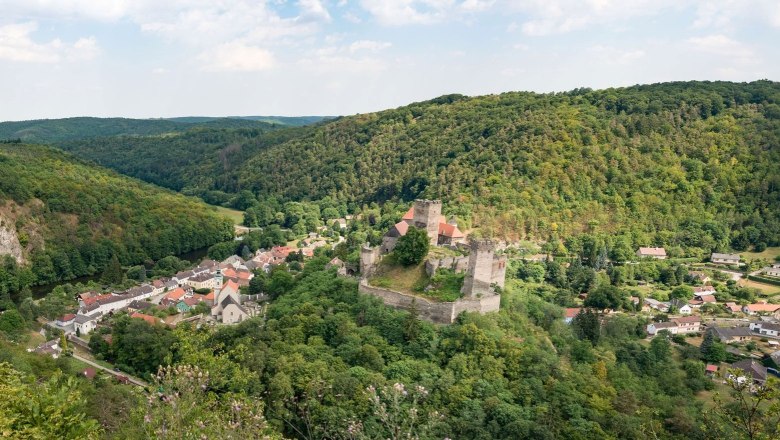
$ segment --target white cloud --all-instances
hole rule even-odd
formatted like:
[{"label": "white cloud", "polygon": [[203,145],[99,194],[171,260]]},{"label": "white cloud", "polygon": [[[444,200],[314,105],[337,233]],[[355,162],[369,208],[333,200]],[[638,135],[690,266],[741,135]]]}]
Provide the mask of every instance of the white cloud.
[{"label": "white cloud", "polygon": [[694,37],[687,40],[688,44],[695,50],[704,53],[722,58],[732,63],[749,64],[757,62],[756,56],[752,48],[727,36],[720,34],[712,35],[698,37]]},{"label": "white cloud", "polygon": [[34,21],[0,26],[0,59],[18,62],[43,63],[56,63],[62,61],[80,61],[92,59],[98,55],[99,50],[95,37],[82,38],[71,44],[65,43],[58,39],[43,43],[34,42],[31,35],[37,30],[38,26]]},{"label": "white cloud", "polygon": [[259,47],[251,46],[238,43],[231,43],[218,46],[200,55],[199,58],[204,64],[204,70],[213,71],[231,71],[248,72],[268,70],[274,66],[275,62],[273,54],[266,49]]},{"label": "white cloud", "polygon": [[669,0],[523,0],[509,3],[511,9],[526,14],[529,19],[521,24],[521,29],[525,34],[535,36],[542,36],[565,33],[580,30],[595,25],[619,22],[639,17],[653,16],[667,10],[681,7],[681,1]]},{"label": "white cloud", "polygon": [[352,53],[363,50],[371,52],[377,52],[383,49],[390,47],[391,43],[387,42],[383,42],[368,40],[360,40],[352,43],[349,47],[349,51]]},{"label": "white cloud", "polygon": [[600,61],[605,64],[620,65],[627,65],[645,57],[646,55],[645,51],[640,49],[630,49],[626,50],[608,46],[597,45],[590,48],[588,51]]},{"label": "white cloud", "polygon": [[776,0],[702,0],[696,3],[696,18],[693,24],[694,28],[716,28],[721,30],[731,28],[736,22],[741,21],[752,24],[761,23],[766,23],[774,27],[780,27],[780,3]]},{"label": "white cloud", "polygon": [[299,0],[298,5],[301,11],[301,16],[303,17],[315,19],[315,20],[330,21],[331,17],[327,9],[320,0]]}]

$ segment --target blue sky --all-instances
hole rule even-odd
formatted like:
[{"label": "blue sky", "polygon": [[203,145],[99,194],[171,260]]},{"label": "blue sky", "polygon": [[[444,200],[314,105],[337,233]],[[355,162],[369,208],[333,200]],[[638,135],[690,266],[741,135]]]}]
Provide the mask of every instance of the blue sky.
[{"label": "blue sky", "polygon": [[780,0],[352,0],[0,0],[0,121],[79,116],[168,117],[190,115],[344,115],[381,110],[450,93],[477,95],[523,90],[546,92],[583,87],[602,88],[675,80],[731,80],[780,79]]}]

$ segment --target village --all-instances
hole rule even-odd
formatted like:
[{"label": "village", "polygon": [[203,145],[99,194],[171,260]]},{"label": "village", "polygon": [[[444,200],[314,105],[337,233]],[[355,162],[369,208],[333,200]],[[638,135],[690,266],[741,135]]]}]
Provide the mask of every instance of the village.
[{"label": "village", "polygon": [[[510,244],[470,236],[459,229],[456,221],[443,217],[441,201],[417,200],[400,220],[385,233],[378,246],[361,246],[358,263],[346,262],[335,255],[327,264],[338,276],[356,279],[360,293],[377,297],[389,306],[418,313],[420,318],[441,324],[452,324],[463,311],[483,313],[497,312],[501,306],[501,294],[507,283],[507,270],[516,271],[517,264],[544,264],[554,258],[549,254],[516,253]],[[644,330],[648,340],[661,336],[697,346],[714,342],[726,352],[705,365],[707,375],[727,374],[731,367],[746,372],[738,379],[763,383],[768,375],[778,375],[777,369],[763,364],[780,365],[780,305],[763,298],[752,301],[724,299],[723,289],[749,279],[780,284],[780,261],[748,273],[739,254],[712,253],[704,262],[687,260],[679,266],[680,285],[671,292],[657,290],[650,285],[638,286],[644,293],[630,296],[630,307],[613,308],[589,306],[588,293],[581,293],[576,300],[580,306],[563,308],[563,321],[570,326],[582,313],[595,312],[603,322],[624,313],[648,321]],[[68,342],[89,350],[88,341],[94,332],[104,333],[116,316],[126,315],[154,326],[175,327],[187,322],[196,327],[232,325],[263,315],[269,296],[264,292],[249,293],[248,287],[257,274],[271,272],[275,267],[292,262],[299,267],[308,259],[345,241],[343,236],[323,236],[325,227],[286,245],[257,250],[248,260],[234,254],[221,261],[205,259],[190,269],[181,271],[170,277],[160,277],[125,290],[112,292],[86,291],[78,294],[78,308],[44,324],[64,337],[52,339],[31,350],[57,357]],[[426,232],[432,249],[420,267],[426,286],[405,287],[403,279],[406,275],[392,266],[394,247],[412,226]],[[639,266],[670,259],[663,247],[640,247],[632,260],[623,264]],[[353,217],[335,221],[333,228],[346,231]],[[439,296],[440,285],[453,282],[455,287],[447,296]]]}]

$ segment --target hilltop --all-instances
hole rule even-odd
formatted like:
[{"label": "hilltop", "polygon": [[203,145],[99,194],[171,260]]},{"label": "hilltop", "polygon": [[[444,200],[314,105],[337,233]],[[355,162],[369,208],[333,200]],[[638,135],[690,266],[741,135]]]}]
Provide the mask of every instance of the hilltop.
[{"label": "hilltop", "polygon": [[11,255],[11,260],[6,259],[0,269],[0,293],[15,292],[29,284],[41,284],[93,274],[102,270],[115,254],[124,265],[136,264],[201,248],[231,237],[233,228],[230,221],[200,201],[129,178],[90,164],[50,147],[16,143],[2,143],[0,148],[0,230],[2,253]]},{"label": "hilltop", "polygon": [[201,131],[149,138],[109,138],[65,143],[61,146],[77,155],[139,178],[222,204],[244,189],[260,204],[324,199],[353,208],[372,202],[410,201],[418,197],[442,199],[466,228],[483,228],[490,234],[515,239],[546,239],[584,232],[623,233],[631,236],[633,241],[709,249],[780,243],[780,173],[775,172],[780,156],[780,83],[765,81],[749,83],[707,82],[680,82],[601,90],[579,89],[564,93],[515,92],[477,97],[450,95],[382,112],[340,118],[309,126],[249,134],[241,130]]}]

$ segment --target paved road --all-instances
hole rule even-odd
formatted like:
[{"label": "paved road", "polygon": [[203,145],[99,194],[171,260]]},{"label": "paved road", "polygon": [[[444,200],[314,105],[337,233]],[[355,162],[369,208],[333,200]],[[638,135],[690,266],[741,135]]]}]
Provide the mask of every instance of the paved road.
[{"label": "paved road", "polygon": [[73,353],[73,357],[80,361],[85,363],[96,368],[104,371],[116,377],[121,376],[125,377],[133,384],[145,387],[147,383],[138,379],[121,372],[117,372],[98,364],[75,353]]}]

